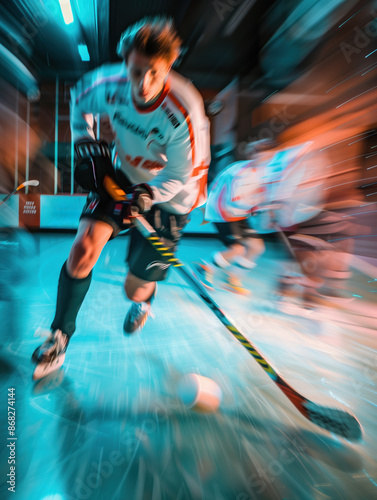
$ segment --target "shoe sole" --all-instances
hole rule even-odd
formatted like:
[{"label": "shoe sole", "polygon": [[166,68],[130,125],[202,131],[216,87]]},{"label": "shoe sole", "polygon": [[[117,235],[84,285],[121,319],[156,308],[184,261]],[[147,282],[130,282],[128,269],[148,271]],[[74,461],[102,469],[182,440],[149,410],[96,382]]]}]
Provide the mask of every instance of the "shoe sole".
[{"label": "shoe sole", "polygon": [[64,353],[59,356],[51,363],[46,363],[40,362],[36,367],[32,376],[33,380],[40,380],[40,379],[45,377],[51,373],[57,370],[63,365],[65,358],[65,353]]},{"label": "shoe sole", "polygon": [[255,268],[256,266],[255,262],[253,265],[244,265],[240,263],[236,262],[235,263],[236,266],[245,270],[251,270]]}]

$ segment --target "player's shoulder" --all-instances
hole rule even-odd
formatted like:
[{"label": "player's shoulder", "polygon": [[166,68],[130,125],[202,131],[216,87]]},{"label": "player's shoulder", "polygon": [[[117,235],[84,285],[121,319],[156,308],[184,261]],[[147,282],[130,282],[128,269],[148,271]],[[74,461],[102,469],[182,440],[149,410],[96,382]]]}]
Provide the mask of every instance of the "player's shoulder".
[{"label": "player's shoulder", "polygon": [[127,71],[126,66],[122,63],[105,63],[97,68],[97,78],[101,78],[105,81],[110,83],[112,82],[116,82],[124,80],[127,80]]},{"label": "player's shoulder", "polygon": [[169,80],[171,85],[171,89],[179,93],[184,92],[188,92],[194,94],[198,94],[200,97],[200,94],[192,82],[192,81],[180,74],[173,70],[169,74]]},{"label": "player's shoulder", "polygon": [[106,63],[88,72],[82,77],[81,81],[86,82],[92,82],[97,84],[106,84],[117,83],[123,81],[127,81],[127,73],[125,65],[122,63]]},{"label": "player's shoulder", "polygon": [[168,97],[174,106],[180,110],[182,114],[194,114],[204,115],[204,108],[202,96],[190,80],[172,70],[169,76],[170,89],[169,90]]}]

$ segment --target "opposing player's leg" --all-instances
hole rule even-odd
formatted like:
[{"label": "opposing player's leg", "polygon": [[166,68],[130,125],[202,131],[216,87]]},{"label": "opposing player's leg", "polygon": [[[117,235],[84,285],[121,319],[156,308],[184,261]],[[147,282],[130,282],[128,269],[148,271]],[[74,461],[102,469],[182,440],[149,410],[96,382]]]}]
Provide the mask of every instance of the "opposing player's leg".
[{"label": "opposing player's leg", "polygon": [[[160,254],[140,233],[137,229],[133,228],[130,233],[130,242],[127,260],[129,267],[129,273],[125,282],[125,291],[128,298],[133,302],[126,316],[124,323],[124,332],[128,334],[141,329],[151,314],[151,306],[156,294],[157,281],[163,281],[167,276],[170,264],[162,260]],[[166,245],[166,257],[173,257],[183,229],[187,222],[187,215],[172,214],[154,206],[146,218]]]},{"label": "opposing player's leg", "polygon": [[244,220],[240,221],[227,222],[219,223],[215,223],[219,238],[226,248],[226,249],[213,255],[213,261],[216,266],[225,269],[232,265],[235,259],[245,254],[245,248],[242,244],[242,240],[244,229]]},{"label": "opposing player's leg", "polygon": [[[246,261],[245,254],[253,252],[251,243],[247,245],[249,238],[246,237],[250,231],[247,221],[243,219],[239,221],[219,223],[215,223],[218,231],[219,237],[226,249],[215,253],[212,257],[212,263],[202,262],[193,266],[194,271],[196,276],[206,288],[213,289],[215,274],[220,278],[222,288],[241,295],[249,295],[250,291],[244,286],[238,276],[231,271],[231,266],[236,263],[242,267],[250,269],[256,265],[251,261]],[[213,265],[221,269],[221,273],[215,271]]]},{"label": "opposing player's leg", "polygon": [[255,267],[257,259],[264,253],[265,247],[264,240],[255,234],[250,234],[243,238],[242,242],[246,250],[245,254],[240,256],[236,258],[235,263],[239,266],[246,269],[252,269]]},{"label": "opposing player's leg", "polygon": [[113,234],[114,230],[112,226],[106,222],[92,218],[88,218],[84,216],[80,222],[77,234],[73,244],[67,261],[63,264],[59,279],[55,316],[51,325],[51,334],[45,342],[35,350],[32,356],[32,361],[37,364],[33,377],[35,380],[43,377],[60,367],[63,363],[68,343],[76,328],[76,318],[90,285],[92,270],[104,246]]},{"label": "opposing player's leg", "polygon": [[229,245],[225,251],[220,252],[216,252],[213,257],[214,264],[219,267],[224,269],[229,267],[235,262],[237,258],[243,256],[245,252],[245,249],[243,245],[237,242],[236,242],[231,245]]},{"label": "opposing player's leg", "polygon": [[207,289],[213,290],[214,286],[215,270],[214,266],[225,270],[231,266],[234,258],[239,255],[243,255],[245,251],[244,247],[237,241],[237,237],[233,234],[235,227],[232,223],[225,222],[223,223],[216,223],[215,225],[217,229],[219,238],[226,248],[225,250],[214,253],[209,262],[202,260],[198,263],[193,263],[193,270],[196,276]]}]

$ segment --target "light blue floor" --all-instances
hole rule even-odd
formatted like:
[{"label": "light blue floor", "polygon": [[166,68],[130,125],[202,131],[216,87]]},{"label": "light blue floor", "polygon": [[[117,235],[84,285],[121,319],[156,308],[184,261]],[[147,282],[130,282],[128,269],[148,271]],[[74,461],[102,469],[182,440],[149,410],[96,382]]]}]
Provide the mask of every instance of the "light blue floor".
[{"label": "light blue floor", "polygon": [[[346,409],[356,415],[364,429],[364,441],[352,443],[323,431],[303,418],[264,373],[258,365],[172,269],[168,281],[160,285],[153,309],[156,317],[149,319],[141,333],[127,337],[122,335],[122,324],[129,305],[123,294],[124,260],[127,238],[122,237],[108,243],[95,268],[91,287],[78,318],[77,331],[70,344],[63,369],[46,379],[33,384],[30,356],[42,340],[34,333],[48,328],[54,313],[58,275],[73,240],[73,235],[22,235],[22,241],[9,242],[3,252],[2,276],[16,283],[11,289],[0,292],[1,348],[0,366],[1,396],[0,424],[2,444],[0,468],[1,488],[0,497],[27,500],[184,500],[188,499],[243,500],[255,499],[278,500],[377,499],[377,358],[376,307],[374,281],[356,270],[348,288],[358,297],[344,306],[322,306],[313,311],[299,310],[294,314],[286,314],[279,309],[274,293],[277,275],[286,262],[282,250],[270,244],[255,270],[239,273],[253,294],[244,298],[217,288],[211,295],[293,387],[317,403]],[[220,385],[224,396],[219,411],[212,415],[199,414],[185,408],[178,398],[176,384],[181,376],[193,372],[210,377]],[[7,390],[14,386],[16,397],[16,494],[7,491],[8,457]],[[187,264],[208,256],[221,245],[214,239],[184,239],[178,257]]]}]

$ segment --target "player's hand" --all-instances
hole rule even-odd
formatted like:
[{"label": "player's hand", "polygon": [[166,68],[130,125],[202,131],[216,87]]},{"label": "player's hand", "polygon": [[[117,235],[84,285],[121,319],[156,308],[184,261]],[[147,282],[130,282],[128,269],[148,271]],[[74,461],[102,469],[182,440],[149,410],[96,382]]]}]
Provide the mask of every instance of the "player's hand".
[{"label": "player's hand", "polygon": [[75,167],[74,176],[77,183],[85,190],[97,192],[102,198],[106,199],[110,197],[103,186],[104,177],[107,176],[114,178],[114,168],[111,161],[111,155],[107,143],[103,141],[98,141],[91,139],[84,139],[79,141],[75,145]]},{"label": "player's hand", "polygon": [[108,203],[106,211],[107,215],[111,217],[122,230],[127,229],[131,226],[132,216],[133,218],[131,207],[131,201],[117,201],[113,200]]},{"label": "player's hand", "polygon": [[149,186],[145,184],[137,185],[132,187],[132,198],[127,200],[112,200],[108,205],[107,213],[122,229],[126,229],[131,226],[132,218],[136,217],[149,211],[152,205],[152,201],[153,193]]},{"label": "player's hand", "polygon": [[130,208],[131,212],[131,216],[136,216],[140,214],[144,214],[150,210],[153,204],[153,192],[148,184],[140,184],[134,186],[133,194]]}]

